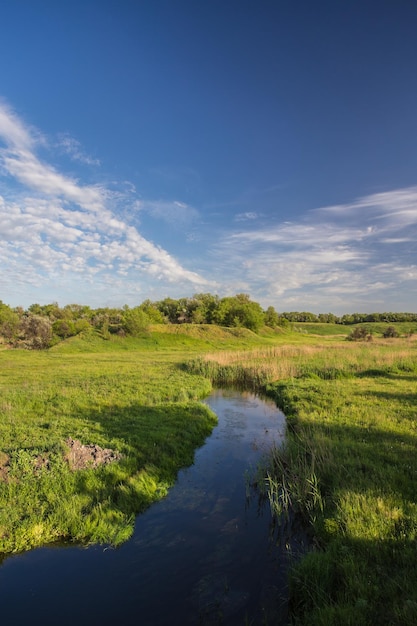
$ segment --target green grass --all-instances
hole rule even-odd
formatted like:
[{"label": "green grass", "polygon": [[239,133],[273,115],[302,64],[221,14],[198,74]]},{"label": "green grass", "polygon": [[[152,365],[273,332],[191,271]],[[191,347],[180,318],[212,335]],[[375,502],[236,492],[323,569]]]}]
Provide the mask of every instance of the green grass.
[{"label": "green grass", "polygon": [[[156,326],[145,336],[138,338],[112,336],[105,341],[99,333],[91,332],[63,341],[45,352],[0,349],[0,554],[25,550],[52,541],[101,542],[119,544],[131,535],[135,515],[165,495],[175,480],[179,469],[192,463],[195,449],[203,443],[216,422],[216,417],[199,400],[210,392],[211,384],[207,377],[186,371],[182,364],[190,357],[214,349],[241,349],[267,343],[271,338],[262,338],[244,329],[230,329],[208,326],[183,325],[179,326]],[[116,450],[122,454],[121,461],[94,469],[71,472],[64,459],[68,437]]]},{"label": "green grass", "polygon": [[398,322],[394,323],[384,322],[367,322],[356,324],[347,325],[328,323],[322,323],[294,322],[293,327],[294,331],[306,334],[311,334],[321,336],[330,336],[332,335],[347,336],[358,326],[363,327],[376,336],[382,336],[388,327],[393,326],[397,329],[398,333],[403,336],[407,336],[411,333],[417,333],[417,324],[414,322]]},{"label": "green grass", "polygon": [[[264,331],[260,337],[247,330],[181,326],[157,328],[141,339],[113,338],[105,342],[94,334],[69,340],[44,353],[0,350],[0,471],[5,459],[10,458],[7,482],[0,482],[0,551],[4,553],[30,548],[54,540],[120,543],[130,536],[135,514],[165,495],[181,467],[192,462],[194,451],[211,431],[216,417],[197,400],[209,392],[211,384],[237,385],[267,390],[287,415],[288,437],[284,446],[272,452],[265,480],[272,508],[280,519],[300,519],[311,535],[311,548],[302,560],[294,561],[290,582],[292,624],[327,625],[417,624],[417,452],[417,342],[412,338],[385,340],[378,338],[369,343],[348,342],[342,337],[286,331]],[[122,460],[95,470],[71,472],[63,459],[64,441],[69,436],[119,450]],[[48,466],[35,462],[46,457]]]},{"label": "green grass", "polygon": [[376,340],[371,343],[354,343],[320,338],[315,344],[278,346],[273,349],[258,349],[243,353],[209,354],[189,362],[190,371],[206,371],[214,381],[232,384],[253,382],[253,386],[263,386],[287,415],[288,437],[284,446],[273,451],[265,480],[272,508],[281,523],[300,519],[310,535],[311,547],[306,556],[294,564],[290,582],[291,619],[293,624],[327,625],[417,624],[417,454],[417,344],[411,340]]},{"label": "green grass", "polygon": [[[308,453],[294,457],[293,474],[304,463],[310,464],[313,452],[317,460],[314,469],[320,488],[322,510],[316,509],[310,518],[318,548],[295,568],[292,580],[292,607],[298,623],[305,624],[414,624],[417,617],[417,578],[415,568],[417,553],[417,512],[415,483],[417,475],[416,445],[417,441],[416,396],[417,366],[410,372],[394,366],[366,372],[343,380],[297,380],[293,384],[271,385],[270,390],[291,415],[292,440],[299,452],[308,440]],[[274,477],[280,484],[282,473]]]},{"label": "green grass", "polygon": [[[84,342],[77,338],[46,352],[4,350],[0,352],[0,442],[0,467],[9,458],[7,480],[0,480],[0,553],[24,550],[53,540],[120,543],[132,533],[134,514],[166,494],[181,467],[192,463],[195,449],[203,443],[216,422],[215,416],[197,400],[207,394],[212,386],[207,379],[185,373],[178,365],[185,353],[159,340],[157,350],[152,338],[134,341],[104,341],[91,337]],[[119,451],[123,455],[120,461],[100,468],[71,472],[64,460],[65,440],[70,436],[86,444],[92,443]],[[47,458],[48,468],[36,468],[39,457]]]},{"label": "green grass", "polygon": [[294,331],[302,333],[324,336],[335,335],[346,336],[350,333],[351,327],[339,324],[327,323],[322,323],[318,322],[314,323],[302,322],[294,322],[293,325]]}]

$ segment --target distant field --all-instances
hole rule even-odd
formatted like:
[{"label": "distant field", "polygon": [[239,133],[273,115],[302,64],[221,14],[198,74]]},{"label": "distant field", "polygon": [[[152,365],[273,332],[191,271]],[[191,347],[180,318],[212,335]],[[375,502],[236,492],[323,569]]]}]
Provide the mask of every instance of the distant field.
[{"label": "distant field", "polygon": [[344,336],[348,335],[350,331],[348,326],[344,326],[339,324],[321,323],[316,323],[298,322],[293,324],[293,328],[295,332],[299,332],[303,333],[314,334],[323,336],[328,335],[339,335]]},{"label": "distant field", "polygon": [[338,335],[345,336],[349,335],[356,326],[364,327],[377,336],[382,336],[385,330],[390,326],[395,327],[400,335],[405,336],[411,333],[417,333],[417,323],[409,322],[398,322],[394,323],[376,322],[368,322],[355,325],[348,325],[336,324],[299,322],[293,324],[293,330],[297,332],[320,335],[320,336],[333,335]]}]

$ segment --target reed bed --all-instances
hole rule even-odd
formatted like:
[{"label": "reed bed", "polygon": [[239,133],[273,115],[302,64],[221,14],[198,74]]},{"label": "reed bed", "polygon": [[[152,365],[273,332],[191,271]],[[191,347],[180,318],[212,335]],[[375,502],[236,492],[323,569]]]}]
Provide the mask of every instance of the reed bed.
[{"label": "reed bed", "polygon": [[374,370],[383,369],[402,371],[413,370],[416,356],[416,342],[409,340],[378,340],[372,343],[361,344],[349,342],[335,342],[331,344],[270,346],[244,351],[225,351],[210,353],[187,362],[185,368],[190,372],[208,377],[215,385],[233,385],[244,388],[259,389],[272,381],[315,376],[326,379],[343,378]]}]

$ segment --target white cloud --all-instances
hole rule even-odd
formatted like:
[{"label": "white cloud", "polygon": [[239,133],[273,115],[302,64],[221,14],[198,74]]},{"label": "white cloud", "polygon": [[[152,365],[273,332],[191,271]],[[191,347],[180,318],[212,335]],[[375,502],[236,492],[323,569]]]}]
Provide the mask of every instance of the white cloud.
[{"label": "white cloud", "polygon": [[100,161],[96,159],[85,153],[82,149],[80,142],[66,133],[64,133],[59,135],[58,140],[56,146],[61,149],[73,160],[87,165],[96,166],[100,165]]},{"label": "white cloud", "polygon": [[348,204],[312,210],[297,222],[270,223],[268,227],[237,232],[227,235],[215,246],[213,253],[224,265],[232,286],[234,278],[246,281],[249,292],[261,302],[274,304],[282,310],[292,303],[301,303],[303,310],[309,302],[314,310],[322,309],[345,312],[349,309],[372,302],[386,303],[389,308],[401,307],[397,293],[402,290],[404,303],[417,273],[415,246],[417,235],[417,186],[381,194],[373,194]]},{"label": "white cloud", "polygon": [[135,206],[140,211],[146,212],[152,217],[156,219],[160,219],[168,223],[173,226],[177,226],[183,228],[185,224],[190,224],[198,218],[199,214],[196,209],[185,203],[177,201],[167,201],[161,200],[157,201],[141,200],[136,202]]},{"label": "white cloud", "polygon": [[9,146],[16,149],[20,148],[24,148],[28,149],[32,148],[36,141],[32,131],[23,125],[13,111],[4,103],[0,102],[0,138]]},{"label": "white cloud", "polygon": [[[142,212],[181,231],[187,242],[204,241],[213,234],[213,228],[197,231],[201,217],[195,208],[181,201],[138,199],[134,187],[125,181],[122,188],[111,182],[98,185],[85,184],[38,158],[38,148],[49,145],[41,133],[25,124],[9,107],[0,103],[0,174],[2,181],[0,200],[0,284],[4,301],[25,304],[41,300],[32,294],[43,293],[42,299],[87,302],[100,306],[110,302],[116,305],[134,302],[140,297],[161,298],[161,284],[167,295],[174,293],[169,286],[175,286],[179,297],[189,290],[214,289],[221,293],[247,292],[264,305],[274,304],[278,309],[329,310],[342,313],[354,310],[404,309],[416,290],[417,186],[368,195],[346,204],[314,209],[295,221],[269,222],[266,228],[259,225],[265,216],[252,209],[234,216],[235,231],[218,236],[211,250],[210,266],[206,270],[216,279],[211,281],[187,269],[164,249],[145,238],[129,220]],[[63,135],[57,147],[82,164],[97,165],[69,135]],[[207,264],[202,243],[197,263]]]},{"label": "white cloud", "polygon": [[381,232],[381,230],[397,231],[405,228],[410,225],[414,227],[417,223],[417,186],[409,187],[409,188],[394,190],[388,192],[373,194],[360,198],[354,202],[343,205],[326,207],[316,209],[316,212],[330,216],[338,216],[345,220],[359,220],[364,223],[370,223]]},{"label": "white cloud", "polygon": [[235,221],[251,221],[256,219],[260,216],[255,212],[251,211],[246,212],[240,213],[235,215]]},{"label": "white cloud", "polygon": [[[3,284],[7,284],[6,275],[13,281],[18,277],[19,282],[41,285],[53,276],[69,272],[82,273],[85,279],[96,277],[98,272],[108,271],[117,276],[129,274],[131,280],[157,279],[169,283],[182,283],[198,287],[211,283],[194,272],[186,269],[166,251],[144,238],[137,229],[115,215],[109,207],[121,200],[120,193],[112,193],[107,186],[82,185],[79,181],[62,174],[49,164],[42,162],[36,155],[37,135],[27,127],[4,104],[0,107],[0,161],[5,180],[7,193],[0,197],[0,236],[4,242],[0,256],[3,279]],[[183,216],[192,210],[180,203],[174,203],[168,207]]]}]

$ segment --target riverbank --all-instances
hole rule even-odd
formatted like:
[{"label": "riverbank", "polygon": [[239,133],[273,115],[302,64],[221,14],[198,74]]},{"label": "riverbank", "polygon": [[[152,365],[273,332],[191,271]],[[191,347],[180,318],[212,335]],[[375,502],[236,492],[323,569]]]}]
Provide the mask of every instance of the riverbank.
[{"label": "riverbank", "polygon": [[[63,341],[49,350],[37,351],[0,349],[1,392],[0,417],[0,554],[23,551],[54,541],[121,544],[131,536],[136,514],[163,497],[174,483],[179,470],[193,462],[195,451],[212,431],[217,419],[200,400],[210,392],[211,384],[207,377],[187,372],[182,365],[192,355],[199,355],[215,348],[219,350],[244,349],[277,341],[273,332],[261,337],[245,329],[190,325],[176,326],[157,325],[153,331],[139,338],[111,336],[107,341],[97,333],[91,332]],[[85,458],[85,467],[74,467],[72,441]],[[99,450],[108,450],[104,458],[118,461],[98,464]]]},{"label": "riverbank", "polygon": [[[287,444],[276,452],[266,480],[272,507],[285,522],[287,513],[301,519],[313,538],[313,550],[293,568],[290,578],[290,612],[294,623],[310,625],[349,624],[417,624],[417,593],[416,556],[417,515],[415,482],[417,474],[417,419],[416,404],[417,382],[417,342],[411,339],[358,343],[342,342],[294,350],[290,359],[291,347],[279,348],[269,354],[256,350],[244,355],[209,355],[194,362],[197,371],[207,369],[215,382],[219,376],[224,382],[243,380],[263,385],[287,416],[288,428]],[[281,381],[264,383],[273,379],[272,372],[280,371]]]},{"label": "riverbank", "polygon": [[[200,377],[186,375],[177,365],[184,352],[169,345],[155,347],[149,342],[91,342],[87,340],[43,352],[4,350],[0,352],[1,381],[0,460],[0,553],[17,552],[58,540],[120,544],[131,535],[136,514],[164,496],[175,481],[179,469],[192,463],[195,449],[202,444],[216,423],[215,416],[197,400],[210,392],[210,382]],[[71,466],[69,440],[117,452],[117,461],[78,470]]]},{"label": "riverbank", "polygon": [[[218,422],[203,446],[196,451],[193,464],[179,472],[175,484],[164,498],[137,517],[133,537],[116,549],[101,546],[79,547],[45,547],[6,559],[0,568],[0,599],[3,623],[24,626],[31,623],[55,626],[58,615],[60,626],[70,626],[74,623],[133,626],[147,624],[192,626],[200,625],[286,624],[288,593],[287,577],[288,554],[271,540],[271,517],[267,500],[260,502],[248,479],[271,445],[283,441],[286,419],[272,400],[262,399],[250,393],[214,389],[204,401],[217,416]],[[62,610],[70,605],[72,610]]]}]

